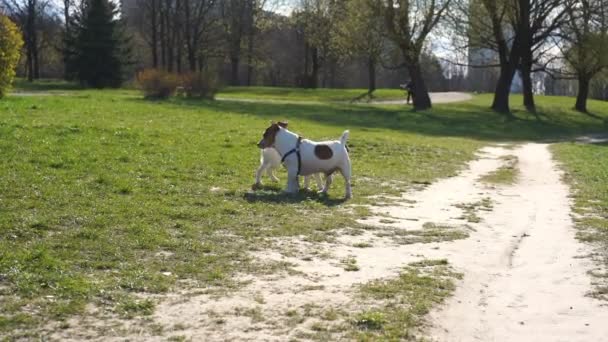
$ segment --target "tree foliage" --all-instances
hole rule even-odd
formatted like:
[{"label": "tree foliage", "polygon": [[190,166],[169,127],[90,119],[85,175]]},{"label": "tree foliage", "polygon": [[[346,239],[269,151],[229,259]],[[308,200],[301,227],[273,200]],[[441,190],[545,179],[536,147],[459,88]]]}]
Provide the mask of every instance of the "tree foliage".
[{"label": "tree foliage", "polygon": [[15,24],[7,17],[1,14],[0,15],[0,99],[4,96],[7,90],[9,89],[15,75],[15,68],[19,60],[21,48],[23,44],[21,33]]},{"label": "tree foliage", "polygon": [[126,68],[130,62],[130,50],[128,46],[129,42],[124,32],[120,21],[117,17],[118,12],[114,3],[108,0],[89,0],[80,13],[74,16],[74,20],[70,26],[70,32],[67,44],[67,54],[68,74],[75,78],[85,85],[99,88],[120,86],[126,75]]},{"label": "tree foliage", "polygon": [[587,112],[586,103],[592,79],[600,72],[608,67],[608,0],[580,0],[576,5],[568,8],[568,24],[563,27],[563,39],[564,43],[563,54],[565,59],[577,78],[579,87],[575,107],[578,111]]}]

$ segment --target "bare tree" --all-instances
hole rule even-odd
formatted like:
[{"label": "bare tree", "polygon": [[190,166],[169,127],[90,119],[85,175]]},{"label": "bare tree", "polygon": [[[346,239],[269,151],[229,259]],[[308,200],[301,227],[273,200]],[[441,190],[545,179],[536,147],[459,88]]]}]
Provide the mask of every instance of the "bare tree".
[{"label": "bare tree", "polygon": [[230,82],[233,85],[239,85],[239,69],[242,52],[242,43],[245,37],[246,32],[249,26],[248,24],[251,13],[250,0],[225,0],[220,3],[220,9],[224,31],[228,58],[229,58],[231,67]]},{"label": "bare tree", "polygon": [[520,38],[521,60],[520,65],[520,69],[523,85],[524,105],[529,112],[536,112],[533,94],[531,74],[534,70],[534,65],[538,66],[539,70],[543,70],[545,66],[543,62],[552,59],[545,56],[552,50],[549,48],[545,48],[550,42],[549,37],[558,34],[560,29],[568,22],[568,18],[566,14],[573,4],[573,2],[568,0],[518,0],[516,4],[517,14],[514,18],[513,26]]},{"label": "bare tree", "polygon": [[212,11],[217,4],[217,0],[184,0],[183,10],[184,12],[183,33],[183,37],[186,49],[186,57],[190,71],[194,72],[197,68],[197,61],[199,61],[205,45],[210,43],[210,37],[217,18],[212,15]]}]

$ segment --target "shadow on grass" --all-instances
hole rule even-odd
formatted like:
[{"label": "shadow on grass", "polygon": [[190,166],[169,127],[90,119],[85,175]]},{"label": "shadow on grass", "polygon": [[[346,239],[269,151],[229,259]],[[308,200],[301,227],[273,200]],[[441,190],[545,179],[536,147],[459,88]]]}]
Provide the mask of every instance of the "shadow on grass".
[{"label": "shadow on grass", "polygon": [[37,80],[33,82],[30,82],[25,79],[20,78],[15,80],[13,87],[14,91],[19,92],[36,92],[59,91],[85,90],[85,88],[79,84],[75,82],[70,82],[62,80],[56,79],[51,79]]},{"label": "shadow on grass", "polygon": [[225,101],[205,101],[185,99],[174,99],[167,103],[179,106],[199,107],[221,112],[252,115],[269,120],[285,119],[290,120],[307,120],[343,128],[358,128],[363,130],[386,129],[435,136],[469,137],[481,140],[504,141],[562,139],[585,132],[596,132],[607,131],[602,121],[559,107],[551,106],[550,99],[544,104],[548,107],[539,106],[539,115],[543,118],[539,121],[534,115],[520,110],[514,110],[515,120],[507,120],[502,116],[491,111],[480,101],[436,105],[433,109],[425,111],[413,111],[400,105],[388,106],[379,106],[336,104],[308,104],[244,103]]},{"label": "shadow on grass", "polygon": [[343,198],[331,198],[329,195],[314,191],[308,190],[300,190],[300,192],[296,194],[289,194],[275,187],[269,186],[263,186],[263,187],[255,191],[245,193],[242,198],[251,203],[260,202],[280,204],[291,203],[298,203],[306,201],[313,201],[329,207],[340,205],[346,202],[347,200]]}]

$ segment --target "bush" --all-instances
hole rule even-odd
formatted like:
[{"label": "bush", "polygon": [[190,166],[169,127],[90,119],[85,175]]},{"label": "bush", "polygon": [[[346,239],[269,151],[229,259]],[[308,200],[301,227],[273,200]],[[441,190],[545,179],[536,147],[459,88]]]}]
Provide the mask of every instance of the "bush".
[{"label": "bush", "polygon": [[144,98],[163,99],[167,98],[175,93],[176,88],[178,87],[179,81],[176,75],[164,71],[153,69],[148,69],[138,73],[136,79],[138,86],[144,94]]},{"label": "bush", "polygon": [[4,15],[0,14],[0,99],[4,96],[11,86],[15,73],[15,69],[20,57],[20,53],[23,43],[21,33],[14,23]]},{"label": "bush", "polygon": [[218,83],[215,79],[200,73],[190,73],[181,76],[181,85],[183,89],[184,94],[188,97],[199,98],[204,98],[213,99],[215,95],[219,90]]}]

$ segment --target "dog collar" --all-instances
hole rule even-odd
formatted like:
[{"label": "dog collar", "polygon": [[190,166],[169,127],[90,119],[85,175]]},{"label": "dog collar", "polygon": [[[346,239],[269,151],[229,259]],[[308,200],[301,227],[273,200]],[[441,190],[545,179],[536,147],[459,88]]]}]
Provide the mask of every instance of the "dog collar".
[{"label": "dog collar", "polygon": [[302,136],[298,136],[298,141],[297,139],[296,145],[293,149],[289,151],[282,157],[281,162],[282,163],[284,163],[285,159],[290,155],[295,153],[297,156],[298,166],[298,170],[297,175],[300,175],[301,171],[301,162],[300,145],[302,140]]}]

